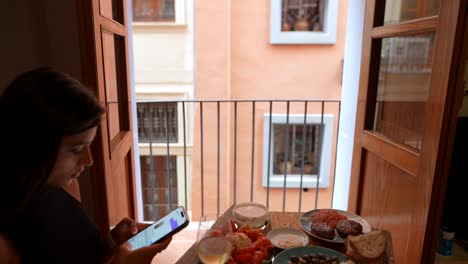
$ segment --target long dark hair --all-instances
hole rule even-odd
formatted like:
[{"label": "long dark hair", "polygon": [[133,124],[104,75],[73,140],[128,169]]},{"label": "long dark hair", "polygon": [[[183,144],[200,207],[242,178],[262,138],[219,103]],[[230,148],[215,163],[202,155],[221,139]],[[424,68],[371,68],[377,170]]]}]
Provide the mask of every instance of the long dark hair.
[{"label": "long dark hair", "polygon": [[30,198],[44,187],[55,163],[62,137],[77,134],[99,124],[103,109],[92,92],[78,81],[67,75],[48,68],[41,68],[23,73],[10,84],[0,98],[0,207],[2,213],[7,219],[0,220],[0,231],[21,212]]}]

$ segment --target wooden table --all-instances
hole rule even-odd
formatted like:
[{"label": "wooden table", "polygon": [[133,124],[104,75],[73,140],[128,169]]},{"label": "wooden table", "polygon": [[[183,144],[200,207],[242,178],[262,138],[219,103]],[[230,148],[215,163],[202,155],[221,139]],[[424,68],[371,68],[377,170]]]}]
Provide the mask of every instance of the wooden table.
[{"label": "wooden table", "polygon": [[[265,234],[273,229],[286,227],[293,228],[303,231],[299,224],[299,219],[302,213],[298,212],[273,212],[275,211],[269,213],[269,220],[265,228]],[[195,242],[189,249],[176,263],[179,264],[196,264],[201,263],[198,257],[196,246]],[[317,239],[313,237],[309,236],[309,246],[320,246],[329,248],[337,251],[343,253],[346,251],[344,244],[332,243],[327,242]],[[393,254],[390,233],[385,231],[387,236],[388,241],[387,246],[387,254],[393,261]],[[220,218],[221,221],[227,218],[230,219],[232,214],[232,208],[231,206]],[[213,225],[216,226],[219,221]]]}]

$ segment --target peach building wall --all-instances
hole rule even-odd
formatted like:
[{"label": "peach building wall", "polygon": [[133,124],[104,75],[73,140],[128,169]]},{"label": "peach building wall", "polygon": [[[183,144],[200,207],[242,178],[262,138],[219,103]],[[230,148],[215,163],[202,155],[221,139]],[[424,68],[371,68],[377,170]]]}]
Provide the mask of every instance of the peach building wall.
[{"label": "peach building wall", "polygon": [[[321,99],[339,100],[341,95],[341,75],[344,50],[347,1],[339,0],[337,40],[335,45],[273,45],[269,44],[270,20],[270,0],[217,0],[196,0],[195,5],[195,98],[200,99]],[[203,169],[205,202],[204,213],[217,211],[216,201],[218,196],[216,191],[217,177],[217,107],[215,103],[205,103],[203,107],[204,119]],[[234,203],[234,162],[233,105],[220,104],[220,125],[220,211],[222,212]],[[237,185],[236,202],[249,201],[251,184],[252,114],[252,105],[239,102],[237,125]],[[263,138],[263,115],[268,112],[269,104],[257,103],[255,113],[254,192],[253,201],[266,203],[266,189],[262,186]],[[199,105],[195,105],[195,130],[193,156],[192,201],[193,219],[200,217],[201,199],[200,111]],[[331,171],[330,187],[319,191],[319,207],[331,207],[334,164],[332,161]],[[270,210],[282,210],[283,196],[283,188],[273,188],[270,192]],[[286,196],[286,211],[298,211],[299,189],[288,189]],[[338,121],[338,108],[336,104],[326,104],[325,113],[335,114],[334,126],[332,160],[335,161],[336,137],[336,125]],[[302,192],[302,211],[314,209],[315,201],[315,191]],[[321,104],[308,104],[309,114],[321,114]],[[286,113],[285,103],[274,103],[273,113]],[[304,104],[291,106],[291,113],[303,114]]]}]

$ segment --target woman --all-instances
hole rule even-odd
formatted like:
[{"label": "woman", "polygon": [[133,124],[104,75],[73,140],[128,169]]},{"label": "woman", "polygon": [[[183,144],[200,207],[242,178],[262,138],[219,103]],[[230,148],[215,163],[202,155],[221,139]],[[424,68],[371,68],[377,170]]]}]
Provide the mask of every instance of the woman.
[{"label": "woman", "polygon": [[139,230],[132,219],[123,219],[109,234],[106,238],[101,238],[97,227],[82,209],[81,204],[63,189],[69,185],[89,166],[93,163],[90,150],[90,145],[96,134],[97,127],[104,110],[90,91],[80,83],[67,75],[45,68],[41,68],[24,73],[11,83],[0,97],[0,173],[0,207],[3,217],[0,217],[0,252],[8,254],[12,263],[20,260],[25,263],[104,263],[110,260],[114,263],[150,263],[155,254],[165,249],[170,242],[170,238],[160,243],[134,251],[129,250],[123,243]]}]

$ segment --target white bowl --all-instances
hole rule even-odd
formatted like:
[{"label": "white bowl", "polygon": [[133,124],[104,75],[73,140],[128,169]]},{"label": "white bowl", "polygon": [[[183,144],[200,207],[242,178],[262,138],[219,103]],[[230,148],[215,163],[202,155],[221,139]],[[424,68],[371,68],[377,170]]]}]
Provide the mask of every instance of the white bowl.
[{"label": "white bowl", "polygon": [[267,236],[275,247],[282,249],[287,249],[300,246],[305,246],[309,243],[309,239],[307,235],[303,232],[297,229],[291,228],[277,228],[268,232]]}]

